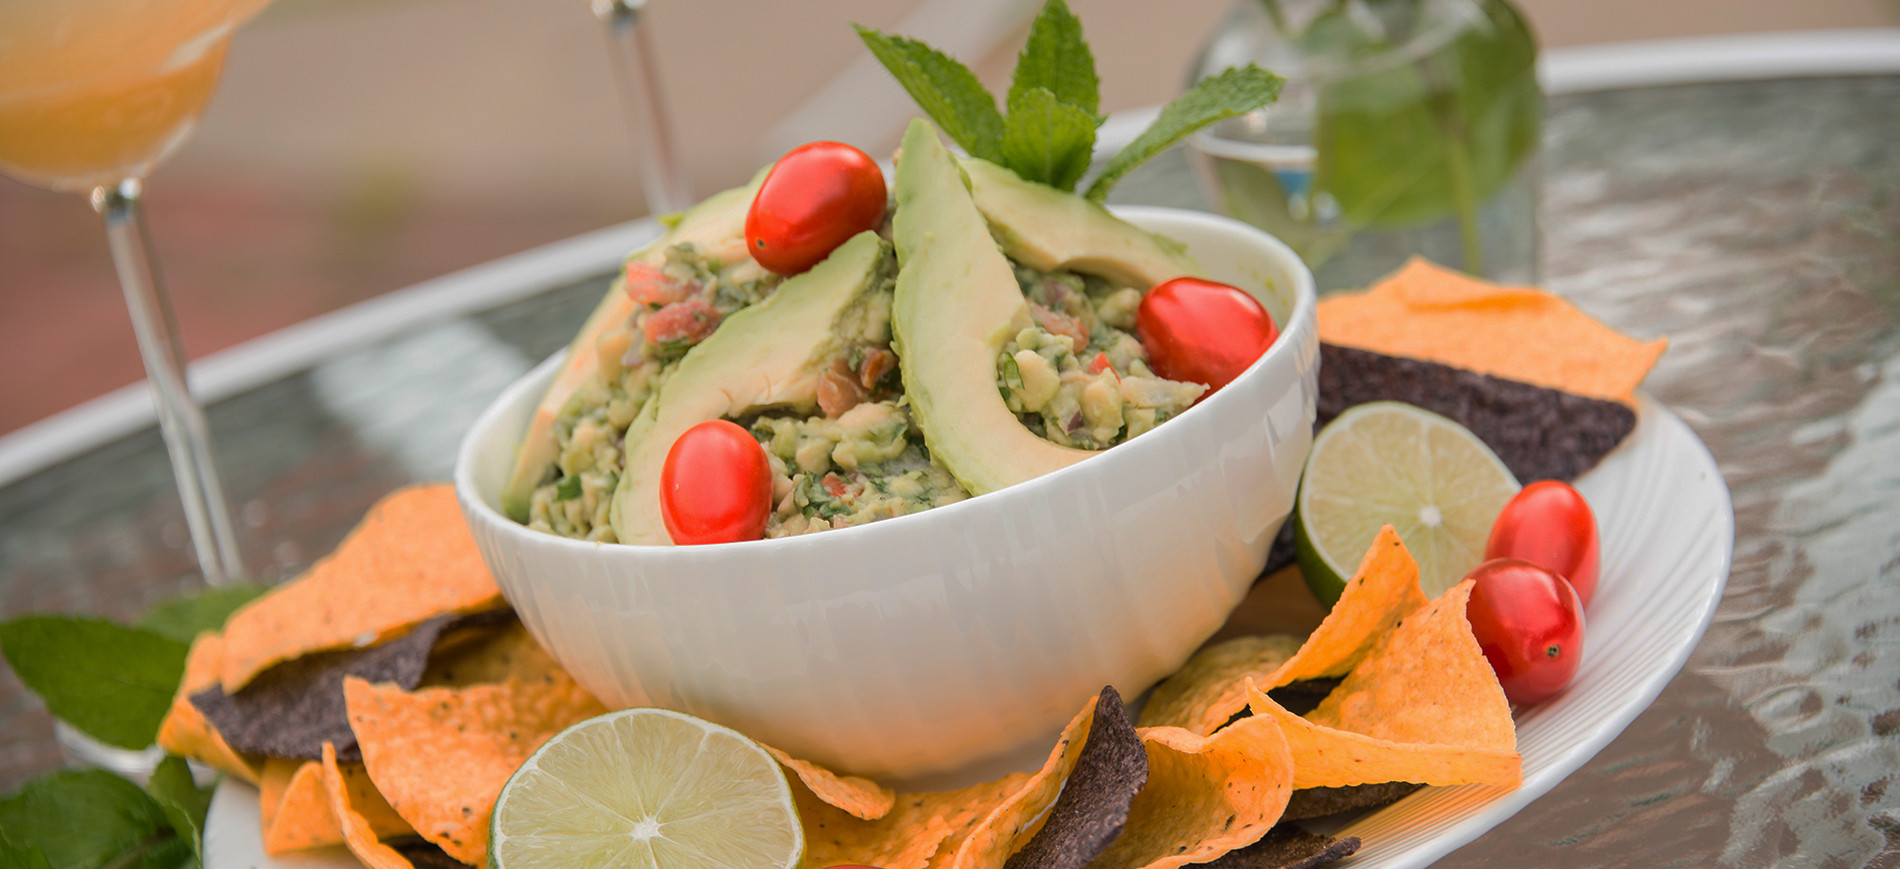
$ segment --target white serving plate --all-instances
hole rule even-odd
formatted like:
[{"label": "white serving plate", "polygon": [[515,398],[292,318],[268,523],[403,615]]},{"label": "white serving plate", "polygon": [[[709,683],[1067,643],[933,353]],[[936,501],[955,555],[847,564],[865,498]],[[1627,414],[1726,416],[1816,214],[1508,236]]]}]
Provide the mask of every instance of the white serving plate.
[{"label": "white serving plate", "polygon": [[[1349,862],[1353,869],[1395,869],[1426,866],[1507,819],[1593,757],[1645,709],[1683,665],[1703,634],[1721,598],[1730,569],[1735,531],[1729,490],[1707,449],[1679,418],[1645,398],[1632,437],[1598,467],[1575,482],[1597,513],[1602,541],[1602,578],[1588,614],[1584,656],[1576,681],[1562,696],[1524,712],[1517,720],[1519,748],[1524,760],[1524,782],[1515,789],[1481,786],[1431,787],[1340,828],[1337,834],[1361,837],[1362,848]],[[341,847],[274,859],[262,853],[255,788],[228,781],[220,786],[206,825],[205,864],[208,869],[352,869],[355,863]]]}]

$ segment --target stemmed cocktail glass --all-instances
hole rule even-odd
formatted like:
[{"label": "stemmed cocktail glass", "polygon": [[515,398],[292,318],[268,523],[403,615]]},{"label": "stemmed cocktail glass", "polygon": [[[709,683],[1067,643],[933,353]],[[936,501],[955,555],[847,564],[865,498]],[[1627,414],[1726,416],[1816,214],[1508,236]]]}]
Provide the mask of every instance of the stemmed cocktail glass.
[{"label": "stemmed cocktail glass", "polygon": [[651,213],[658,215],[686,210],[694,200],[673,141],[669,116],[659,89],[657,67],[647,27],[643,26],[647,0],[593,0],[594,11],[604,24],[635,145],[635,158]]},{"label": "stemmed cocktail glass", "polygon": [[184,139],[214,91],[232,31],[265,6],[269,0],[6,0],[0,3],[0,173],[47,189],[86,193],[105,224],[108,244],[123,288],[204,579],[217,586],[245,576],[230,516],[219,481],[204,413],[187,391],[186,360],[141,213],[141,178]]}]

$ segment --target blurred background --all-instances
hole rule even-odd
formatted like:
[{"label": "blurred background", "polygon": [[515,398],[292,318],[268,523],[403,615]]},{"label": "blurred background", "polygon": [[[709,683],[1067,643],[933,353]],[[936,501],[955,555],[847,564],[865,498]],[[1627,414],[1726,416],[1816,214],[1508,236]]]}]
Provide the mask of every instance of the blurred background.
[{"label": "blurred background", "polygon": [[[314,316],[444,273],[643,215],[646,211],[601,27],[584,0],[278,0],[234,40],[219,91],[196,133],[147,183],[148,213],[186,347],[195,359]],[[1000,93],[1037,1],[807,0],[652,0],[647,10],[666,98],[696,194],[730,187],[795,143],[833,137],[885,154],[912,110],[907,97],[866,54],[848,23],[933,36],[929,40],[961,58]],[[140,379],[142,369],[97,217],[80,196],[45,192],[0,177],[0,435]],[[1697,35],[1900,25],[1900,0],[1597,0],[1518,0],[1546,48]],[[1233,0],[1070,0],[1094,47],[1108,112],[1159,103],[1179,92],[1190,58]]]}]

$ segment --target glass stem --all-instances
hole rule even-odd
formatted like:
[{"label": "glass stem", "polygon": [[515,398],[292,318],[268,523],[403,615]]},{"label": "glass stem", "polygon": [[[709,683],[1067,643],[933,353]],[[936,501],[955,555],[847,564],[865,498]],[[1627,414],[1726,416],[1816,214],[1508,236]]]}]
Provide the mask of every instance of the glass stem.
[{"label": "glass stem", "polygon": [[206,583],[217,587],[245,579],[234,528],[215,466],[208,424],[203,412],[189,393],[186,377],[187,360],[179,340],[172,308],[151,251],[150,239],[142,215],[140,181],[129,178],[112,187],[102,186],[93,191],[90,202],[103,219],[110,251],[122,285],[164,439],[185,510],[188,527]]},{"label": "glass stem", "polygon": [[624,100],[635,146],[635,155],[651,214],[659,215],[686,210],[694,201],[688,179],[679,163],[668,115],[660,90],[657,66],[647,30],[640,26],[647,0],[594,0],[594,11],[606,27],[613,62]]}]

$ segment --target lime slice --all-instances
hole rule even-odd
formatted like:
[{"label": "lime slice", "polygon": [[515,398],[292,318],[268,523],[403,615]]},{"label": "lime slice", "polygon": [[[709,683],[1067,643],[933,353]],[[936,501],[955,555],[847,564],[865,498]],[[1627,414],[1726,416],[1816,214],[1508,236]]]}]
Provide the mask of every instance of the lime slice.
[{"label": "lime slice", "polygon": [[596,866],[647,869],[794,869],[804,852],[803,835],[786,778],[777,762],[758,744],[730,729],[666,709],[636,708],[610,713],[576,724],[550,739],[517,770],[502,790],[494,808],[489,849],[489,869],[589,869]]},{"label": "lime slice", "polygon": [[1382,526],[1392,524],[1419,565],[1421,590],[1433,599],[1479,565],[1493,521],[1520,486],[1510,471],[1482,441],[1456,422],[1408,404],[1386,401],[1354,406],[1325,427],[1315,439],[1305,467],[1295,509],[1295,534],[1300,567],[1313,593],[1330,606],[1338,597]]}]

